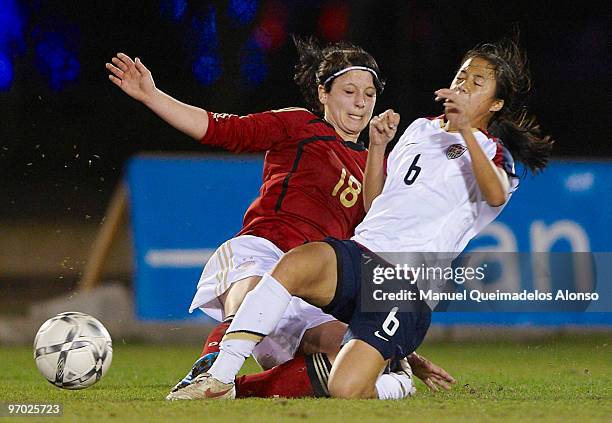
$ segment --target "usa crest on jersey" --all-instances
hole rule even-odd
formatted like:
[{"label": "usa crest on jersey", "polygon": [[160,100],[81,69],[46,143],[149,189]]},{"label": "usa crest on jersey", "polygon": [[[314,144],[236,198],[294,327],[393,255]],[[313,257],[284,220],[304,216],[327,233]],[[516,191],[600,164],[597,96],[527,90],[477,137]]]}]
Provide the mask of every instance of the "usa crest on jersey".
[{"label": "usa crest on jersey", "polygon": [[466,151],[467,147],[461,144],[454,144],[450,146],[449,146],[446,152],[447,159],[449,159],[449,160],[458,158]]}]

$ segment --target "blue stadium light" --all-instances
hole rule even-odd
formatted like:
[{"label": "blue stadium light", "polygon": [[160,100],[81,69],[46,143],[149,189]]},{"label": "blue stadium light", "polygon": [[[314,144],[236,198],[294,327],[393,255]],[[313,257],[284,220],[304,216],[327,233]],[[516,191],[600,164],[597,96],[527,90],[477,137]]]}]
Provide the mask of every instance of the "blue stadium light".
[{"label": "blue stadium light", "polygon": [[75,81],[79,75],[80,65],[75,52],[69,51],[66,47],[66,43],[63,36],[57,33],[42,33],[39,41],[36,47],[36,56],[39,69],[42,73],[49,77],[50,83],[53,90],[58,91],[62,89],[67,82]]},{"label": "blue stadium light", "polygon": [[257,10],[258,4],[258,0],[230,0],[228,8],[228,15],[233,21],[243,25],[250,23],[255,18]]},{"label": "blue stadium light", "polygon": [[241,73],[243,78],[247,81],[249,86],[258,86],[268,77],[268,66],[265,61],[265,55],[261,50],[253,37],[250,37],[243,49],[243,53],[241,59]]},{"label": "blue stadium light", "polygon": [[218,55],[202,55],[194,61],[193,71],[199,82],[207,86],[211,85],[221,76],[222,72],[220,61]]},{"label": "blue stadium light", "polygon": [[177,22],[181,20],[186,12],[187,6],[187,0],[162,0],[160,4],[160,10],[163,17],[169,18]]},{"label": "blue stadium light", "polygon": [[210,6],[202,19],[194,18],[192,22],[192,27],[195,34],[195,45],[194,49],[196,57],[192,67],[193,72],[199,82],[205,85],[212,85],[222,74],[221,62],[218,51],[219,43],[217,28],[217,13],[214,7]]},{"label": "blue stadium light", "polygon": [[216,9],[211,6],[204,17],[200,19],[194,18],[192,22],[192,27],[196,36],[196,44],[195,48],[197,51],[209,53],[218,49],[219,44],[218,40],[217,21],[217,16]]},{"label": "blue stadium light", "polygon": [[9,89],[11,85],[13,78],[13,67],[9,57],[1,51],[0,54],[0,90],[4,91]]},{"label": "blue stadium light", "polygon": [[20,13],[15,1],[11,0],[0,0],[0,49],[7,51],[11,49],[24,50],[25,44],[22,28],[23,28],[23,18]]}]

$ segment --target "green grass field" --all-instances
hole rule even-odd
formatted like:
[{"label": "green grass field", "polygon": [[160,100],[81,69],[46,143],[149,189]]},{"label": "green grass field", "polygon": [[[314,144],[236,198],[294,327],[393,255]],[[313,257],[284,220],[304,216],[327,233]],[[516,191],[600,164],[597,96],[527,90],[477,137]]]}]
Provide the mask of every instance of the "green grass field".
[{"label": "green grass field", "polygon": [[[612,421],[612,337],[585,337],[561,338],[540,343],[457,343],[431,344],[422,348],[422,353],[442,365],[457,378],[458,383],[451,392],[430,393],[419,380],[417,397],[401,401],[308,399],[298,400],[272,399],[246,399],[227,402],[168,402],[163,399],[169,389],[190,365],[197,347],[165,347],[116,345],[112,366],[105,378],[92,388],[80,391],[61,390],[44,381],[37,371],[29,348],[0,348],[0,402],[33,403],[62,403],[64,407],[63,421],[102,421],[106,422],[135,421],[141,422],[174,421],[257,422],[290,421],[343,422],[455,421],[460,420],[479,421],[522,421],[529,420],[550,421]],[[256,371],[256,365],[249,361],[243,370]],[[0,420],[21,421],[34,419],[8,417]],[[54,421],[60,418],[38,417],[38,421]]]}]

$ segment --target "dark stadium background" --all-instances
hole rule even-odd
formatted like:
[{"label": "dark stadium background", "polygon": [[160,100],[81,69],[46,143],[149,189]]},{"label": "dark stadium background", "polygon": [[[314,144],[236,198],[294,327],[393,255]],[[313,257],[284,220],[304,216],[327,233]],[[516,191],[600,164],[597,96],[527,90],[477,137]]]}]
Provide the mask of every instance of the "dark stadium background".
[{"label": "dark stadium background", "polygon": [[[140,57],[153,73],[157,86],[179,99],[215,111],[241,114],[303,104],[291,75],[296,56],[289,34],[314,34],[324,41],[342,38],[360,44],[376,57],[388,82],[385,92],[378,100],[377,111],[392,107],[402,114],[402,129],[415,117],[440,113],[433,99],[433,90],[449,83],[463,53],[478,42],[496,39],[510,33],[514,23],[518,23],[523,47],[528,51],[535,84],[535,95],[530,104],[545,130],[556,137],[555,157],[610,158],[612,148],[607,137],[610,71],[610,23],[597,7],[581,2],[465,2],[317,1],[234,1],[192,2],[178,1],[120,2],[0,1],[0,50],[12,61],[13,77],[0,93],[1,124],[0,129],[0,214],[3,218],[54,217],[65,219],[99,219],[128,157],[142,150],[203,152],[207,150],[163,123],[141,105],[127,97],[108,81],[104,65],[118,50]],[[201,54],[215,57],[221,65],[198,79],[192,67]],[[65,55],[49,59],[43,56],[54,48],[63,48]],[[248,41],[257,32],[267,49]],[[18,13],[19,25],[17,31],[11,13]],[[53,60],[61,62],[51,72]]]}]

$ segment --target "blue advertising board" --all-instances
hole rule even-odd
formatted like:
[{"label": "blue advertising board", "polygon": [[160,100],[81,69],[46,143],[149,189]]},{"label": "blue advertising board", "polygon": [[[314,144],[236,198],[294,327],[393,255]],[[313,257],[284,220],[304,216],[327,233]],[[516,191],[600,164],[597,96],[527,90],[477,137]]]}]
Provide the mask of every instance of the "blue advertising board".
[{"label": "blue advertising board", "polygon": [[134,279],[136,313],[138,318],[145,320],[166,320],[205,319],[205,315],[200,312],[189,314],[187,310],[190,304],[203,267],[207,259],[221,243],[233,236],[240,230],[244,213],[252,201],[257,197],[262,178],[262,158],[257,156],[136,156],[128,163],[128,179],[136,271]]},{"label": "blue advertising board", "polygon": [[[135,156],[128,165],[132,225],[136,260],[135,291],[137,317],[144,320],[206,320],[204,313],[187,311],[203,266],[216,247],[239,231],[244,213],[258,192],[262,179],[262,156],[155,156]],[[468,245],[467,251],[486,251],[598,252],[597,279],[600,285],[612,277],[612,265],[605,254],[612,251],[612,239],[608,221],[612,215],[612,163],[601,162],[555,161],[543,174],[523,179],[513,198],[497,220]],[[529,324],[535,325],[594,324],[612,325],[612,313],[449,313],[435,313],[434,322],[441,324]]]},{"label": "blue advertising board", "polygon": [[[508,205],[497,219],[481,232],[467,247],[465,251],[534,252],[551,252],[553,258],[543,272],[554,272],[554,257],[564,260],[570,256],[563,252],[593,252],[594,268],[598,270],[593,285],[597,285],[600,292],[610,292],[612,272],[612,254],[612,231],[608,225],[612,212],[612,187],[608,184],[612,179],[612,163],[588,161],[553,161],[543,173],[536,176],[530,175],[523,179]],[[612,313],[589,312],[585,313],[436,313],[433,321],[440,324],[512,324],[549,326],[562,325],[612,325]],[[525,287],[530,281],[530,277],[524,277],[526,272],[521,272],[518,283]]]}]

